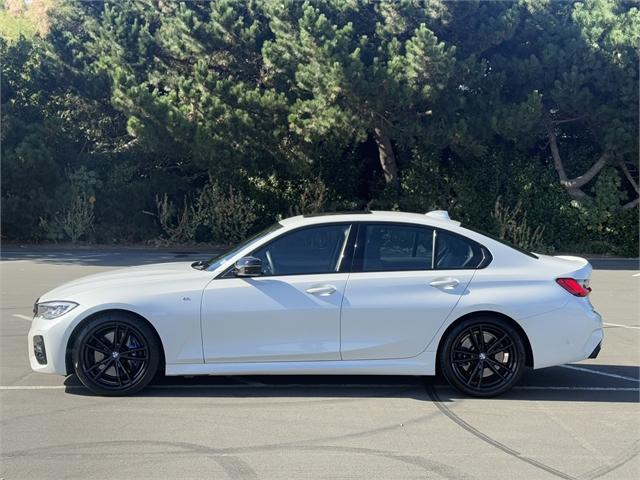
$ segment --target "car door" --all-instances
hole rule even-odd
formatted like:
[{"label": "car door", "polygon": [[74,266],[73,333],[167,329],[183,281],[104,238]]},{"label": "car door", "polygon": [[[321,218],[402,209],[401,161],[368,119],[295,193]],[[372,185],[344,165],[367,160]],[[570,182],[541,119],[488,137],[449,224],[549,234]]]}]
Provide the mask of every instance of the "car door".
[{"label": "car door", "polygon": [[348,274],[346,267],[351,263],[345,260],[351,225],[347,223],[314,225],[287,232],[250,253],[262,261],[263,273],[260,277],[236,278],[231,270],[209,283],[203,295],[201,319],[205,362],[253,362],[339,360],[340,310]]},{"label": "car door", "polygon": [[346,287],[341,318],[341,355],[344,360],[407,358],[420,354],[427,346],[466,290],[476,268],[482,260],[482,248],[473,242],[445,231],[437,232],[428,226],[392,223],[362,223],[359,228],[352,271]]}]

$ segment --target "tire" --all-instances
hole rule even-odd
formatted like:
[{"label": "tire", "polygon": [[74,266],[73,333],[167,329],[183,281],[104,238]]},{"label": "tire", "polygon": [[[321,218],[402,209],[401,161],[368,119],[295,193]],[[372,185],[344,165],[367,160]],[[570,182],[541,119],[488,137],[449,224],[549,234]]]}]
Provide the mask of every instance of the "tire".
[{"label": "tire", "polygon": [[448,333],[439,352],[439,364],[445,377],[450,384],[463,393],[477,397],[492,397],[500,395],[511,389],[519,380],[524,370],[526,357],[526,349],[520,333],[502,318],[484,315],[463,320]]},{"label": "tire", "polygon": [[123,313],[109,313],[92,319],[83,326],[74,343],[72,353],[72,359],[75,372],[82,383],[95,394],[107,396],[119,396],[135,394],[148,385],[158,372],[161,361],[161,346],[156,334],[147,324],[134,316]]}]

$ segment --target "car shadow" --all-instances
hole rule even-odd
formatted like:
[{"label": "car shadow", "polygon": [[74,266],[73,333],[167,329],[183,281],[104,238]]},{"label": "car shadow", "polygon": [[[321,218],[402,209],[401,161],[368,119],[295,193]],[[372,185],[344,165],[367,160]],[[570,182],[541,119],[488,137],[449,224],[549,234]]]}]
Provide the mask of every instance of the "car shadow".
[{"label": "car shadow", "polygon": [[[375,376],[309,375],[305,376],[275,375],[271,376],[226,376],[170,377],[160,376],[148,387],[137,395],[147,397],[273,398],[365,398],[401,397],[443,403],[474,399],[451,388],[441,376],[431,377],[396,376]],[[640,367],[634,366],[577,364],[525,372],[519,384],[510,391],[492,400],[634,403],[640,402]],[[94,396],[91,392],[82,386],[76,376],[72,375],[65,380],[66,392],[73,395]]]}]

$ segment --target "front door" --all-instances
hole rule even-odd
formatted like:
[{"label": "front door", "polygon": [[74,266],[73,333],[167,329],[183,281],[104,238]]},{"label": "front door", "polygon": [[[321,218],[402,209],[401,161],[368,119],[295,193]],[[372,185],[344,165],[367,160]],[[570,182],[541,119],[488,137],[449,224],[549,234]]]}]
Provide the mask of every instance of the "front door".
[{"label": "front door", "polygon": [[205,362],[251,362],[340,360],[340,311],[348,274],[344,269],[342,263],[351,227],[349,223],[306,227],[285,233],[250,254],[262,260],[263,276],[242,278],[229,275],[211,281],[204,292],[202,304],[202,328]]}]

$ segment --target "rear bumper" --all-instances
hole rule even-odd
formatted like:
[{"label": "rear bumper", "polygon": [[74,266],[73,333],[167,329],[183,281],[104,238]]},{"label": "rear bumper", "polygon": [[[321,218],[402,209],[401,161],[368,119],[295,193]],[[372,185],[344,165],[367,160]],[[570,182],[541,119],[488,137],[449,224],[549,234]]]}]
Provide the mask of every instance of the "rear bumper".
[{"label": "rear bumper", "polygon": [[542,368],[570,363],[592,358],[599,353],[604,335],[602,320],[601,316],[586,302],[575,302],[571,301],[562,308],[543,314],[524,319],[519,322],[527,335],[531,345],[533,356],[534,369]]}]

